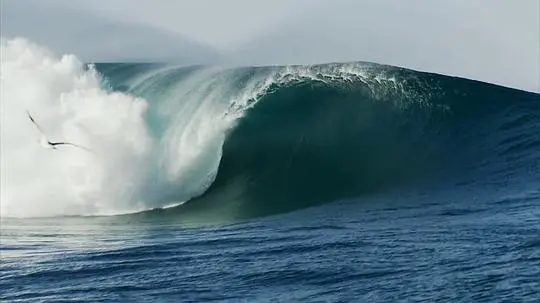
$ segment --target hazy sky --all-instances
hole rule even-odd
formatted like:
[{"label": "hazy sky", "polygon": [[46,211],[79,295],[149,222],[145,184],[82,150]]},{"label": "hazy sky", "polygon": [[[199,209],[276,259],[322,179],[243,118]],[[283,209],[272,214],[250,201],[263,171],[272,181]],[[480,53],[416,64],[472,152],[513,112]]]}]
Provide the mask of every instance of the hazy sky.
[{"label": "hazy sky", "polygon": [[[24,14],[18,12],[16,18],[9,9],[3,9],[4,22],[17,19],[19,23],[25,23],[39,35],[51,25],[37,24],[32,21],[46,9],[62,8],[63,12],[77,10],[95,18],[97,24],[106,19],[110,22],[136,24],[140,27],[133,33],[140,40],[146,40],[145,35],[156,36],[150,33],[141,33],[140,26],[150,26],[163,31],[178,34],[177,41],[187,37],[225,53],[229,62],[252,64],[318,63],[332,61],[372,61],[440,73],[461,76],[540,92],[540,0],[451,0],[446,1],[420,0],[240,0],[160,0],[148,1],[126,0],[46,0],[47,7],[39,6],[35,0],[0,0],[4,2],[27,3]],[[69,28],[77,27],[77,22],[61,15],[50,19],[51,24],[57,23]],[[166,42],[158,43],[160,46],[141,48],[148,52],[164,49]],[[68,42],[75,46],[80,42],[70,38]],[[122,41],[115,35],[114,42],[121,46]],[[79,40],[90,39],[88,35],[80,35]],[[106,26],[101,33],[107,35]],[[105,47],[105,43],[93,43]]]},{"label": "hazy sky", "polygon": [[273,29],[286,20],[291,20],[321,5],[320,0],[222,0],[177,0],[173,1],[165,0],[144,1],[130,0],[86,0],[64,1],[53,0],[77,8],[94,11],[102,15],[131,22],[144,23],[160,28],[175,31],[222,50],[233,49],[240,44],[262,33]]}]

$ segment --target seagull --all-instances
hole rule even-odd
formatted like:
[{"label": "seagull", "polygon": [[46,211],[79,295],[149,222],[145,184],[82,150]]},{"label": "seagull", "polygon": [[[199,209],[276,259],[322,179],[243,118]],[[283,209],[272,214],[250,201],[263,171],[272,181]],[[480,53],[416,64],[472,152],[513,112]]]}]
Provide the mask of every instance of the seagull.
[{"label": "seagull", "polygon": [[42,146],[46,148],[50,147],[55,150],[57,150],[57,146],[62,145],[69,145],[90,151],[90,149],[73,143],[67,142],[52,142],[47,139],[43,131],[39,125],[36,122],[29,112],[27,110],[27,114],[30,120],[37,128],[40,131],[41,135],[41,139],[40,141]]}]

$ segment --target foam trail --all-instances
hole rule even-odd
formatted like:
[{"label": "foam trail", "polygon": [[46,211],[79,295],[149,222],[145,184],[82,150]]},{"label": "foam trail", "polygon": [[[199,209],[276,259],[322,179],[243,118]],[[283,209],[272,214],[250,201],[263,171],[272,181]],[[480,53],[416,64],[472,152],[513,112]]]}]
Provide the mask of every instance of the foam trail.
[{"label": "foam trail", "polygon": [[[108,93],[100,87],[101,79],[91,67],[88,71],[75,56],[69,55],[58,57],[47,50],[24,39],[7,40],[2,37],[1,46],[2,61],[1,68],[2,81],[1,94],[1,216],[19,217],[67,215],[88,215],[124,212],[145,208],[141,201],[137,201],[137,194],[143,183],[149,157],[151,153],[152,140],[148,134],[143,117],[147,107],[146,100],[119,93]],[[39,144],[39,133],[26,116],[26,110],[30,111],[52,142],[65,140],[92,148],[92,153],[69,147],[63,147],[56,151],[42,148]]]}]

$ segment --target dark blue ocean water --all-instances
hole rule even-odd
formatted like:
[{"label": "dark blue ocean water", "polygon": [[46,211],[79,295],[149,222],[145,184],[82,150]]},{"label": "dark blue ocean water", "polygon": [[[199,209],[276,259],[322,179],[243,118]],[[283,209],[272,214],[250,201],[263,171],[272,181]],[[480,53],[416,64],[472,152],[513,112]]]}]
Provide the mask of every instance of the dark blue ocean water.
[{"label": "dark blue ocean water", "polygon": [[0,282],[0,298],[2,302],[206,302],[210,301],[253,302],[532,302],[540,301],[540,191],[532,184],[527,187],[482,190],[462,188],[424,192],[395,193],[390,200],[388,194],[334,203],[280,215],[231,224],[193,227],[183,226],[171,221],[150,220],[137,222],[115,218],[58,218],[50,219],[2,220]]}]

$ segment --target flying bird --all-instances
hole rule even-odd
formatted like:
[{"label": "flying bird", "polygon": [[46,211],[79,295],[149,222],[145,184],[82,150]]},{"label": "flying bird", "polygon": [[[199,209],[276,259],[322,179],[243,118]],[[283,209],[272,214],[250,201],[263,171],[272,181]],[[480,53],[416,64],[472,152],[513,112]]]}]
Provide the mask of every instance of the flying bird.
[{"label": "flying bird", "polygon": [[73,143],[67,142],[53,142],[48,140],[45,135],[43,131],[39,125],[36,122],[29,112],[27,110],[27,114],[30,120],[37,128],[40,131],[41,135],[41,139],[40,141],[42,146],[47,148],[50,147],[55,150],[57,150],[57,146],[62,145],[69,145],[90,151],[90,149]]}]

